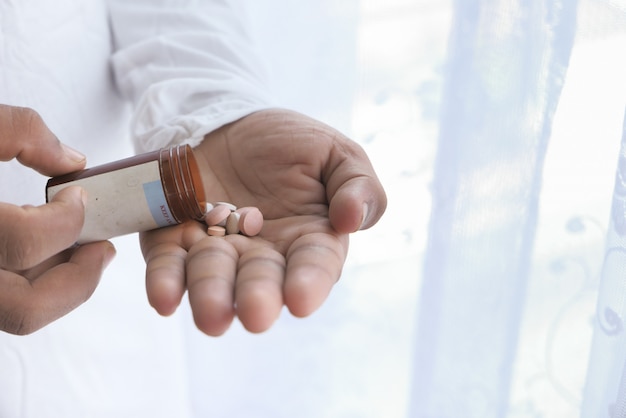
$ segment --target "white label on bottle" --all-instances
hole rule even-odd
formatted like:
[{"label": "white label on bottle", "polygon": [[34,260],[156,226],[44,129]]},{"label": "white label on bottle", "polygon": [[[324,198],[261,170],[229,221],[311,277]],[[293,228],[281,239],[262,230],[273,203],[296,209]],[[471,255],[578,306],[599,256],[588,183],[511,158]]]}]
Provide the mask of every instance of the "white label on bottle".
[{"label": "white label on bottle", "polygon": [[138,165],[124,168],[57,185],[49,188],[47,192],[49,200],[60,190],[69,186],[77,185],[83,187],[87,194],[87,203],[85,213],[85,222],[78,242],[83,243],[108,239],[117,236],[154,229],[160,227],[177,224],[169,209],[161,183],[158,161],[151,161]]}]

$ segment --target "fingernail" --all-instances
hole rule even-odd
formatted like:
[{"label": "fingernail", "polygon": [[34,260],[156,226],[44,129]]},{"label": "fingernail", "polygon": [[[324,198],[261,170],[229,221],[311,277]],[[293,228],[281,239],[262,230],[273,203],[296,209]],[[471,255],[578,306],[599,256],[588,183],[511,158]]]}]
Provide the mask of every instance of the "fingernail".
[{"label": "fingernail", "polygon": [[358,230],[363,229],[368,219],[369,206],[368,205],[366,202],[364,202],[362,208],[362,219],[361,224]]},{"label": "fingernail", "polygon": [[81,163],[85,161],[86,160],[86,156],[65,144],[61,143],[63,144],[61,144],[66,156],[71,160],[77,163]]}]

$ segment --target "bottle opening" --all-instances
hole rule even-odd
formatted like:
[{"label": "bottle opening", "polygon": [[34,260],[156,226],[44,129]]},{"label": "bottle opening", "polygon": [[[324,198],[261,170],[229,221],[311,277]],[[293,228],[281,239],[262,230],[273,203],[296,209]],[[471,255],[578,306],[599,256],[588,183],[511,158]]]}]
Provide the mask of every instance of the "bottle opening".
[{"label": "bottle opening", "polygon": [[180,145],[170,148],[161,150],[160,155],[160,160],[162,183],[167,202],[173,215],[179,223],[189,220],[200,220],[204,215],[205,195],[201,177],[197,162],[189,145]]}]

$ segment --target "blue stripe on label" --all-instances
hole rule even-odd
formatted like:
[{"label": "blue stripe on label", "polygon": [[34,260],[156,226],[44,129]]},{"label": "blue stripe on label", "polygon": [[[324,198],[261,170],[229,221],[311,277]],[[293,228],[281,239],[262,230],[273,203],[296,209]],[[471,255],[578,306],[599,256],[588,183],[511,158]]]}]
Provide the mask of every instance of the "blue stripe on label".
[{"label": "blue stripe on label", "polygon": [[177,224],[169,209],[162,186],[161,181],[155,181],[143,184],[144,193],[151,213],[158,226],[161,227]]}]

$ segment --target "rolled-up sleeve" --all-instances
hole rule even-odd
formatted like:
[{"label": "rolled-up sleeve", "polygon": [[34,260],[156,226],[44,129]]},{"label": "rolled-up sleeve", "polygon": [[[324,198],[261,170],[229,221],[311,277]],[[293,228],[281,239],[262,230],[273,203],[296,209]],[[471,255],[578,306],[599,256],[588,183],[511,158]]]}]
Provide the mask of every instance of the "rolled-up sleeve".
[{"label": "rolled-up sleeve", "polygon": [[265,65],[255,49],[243,23],[235,2],[222,1],[164,0],[109,0],[110,19],[115,51],[112,57],[113,74],[120,92],[133,103],[135,109],[130,129],[137,152],[144,152],[173,144],[186,143],[195,146],[211,131],[253,112],[273,106],[265,75]]}]

